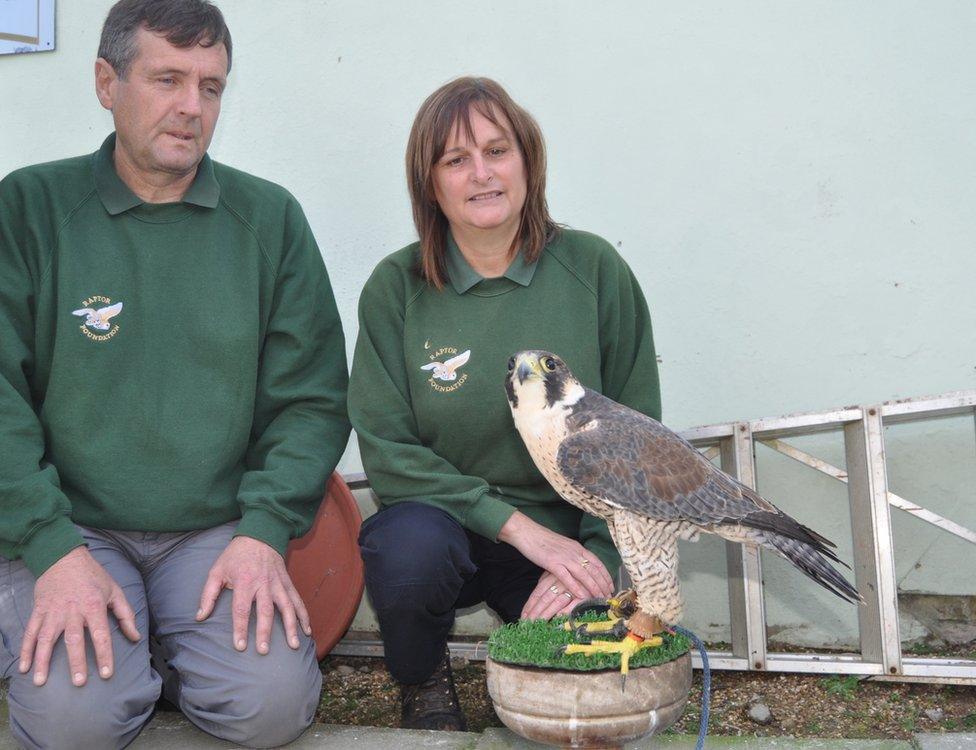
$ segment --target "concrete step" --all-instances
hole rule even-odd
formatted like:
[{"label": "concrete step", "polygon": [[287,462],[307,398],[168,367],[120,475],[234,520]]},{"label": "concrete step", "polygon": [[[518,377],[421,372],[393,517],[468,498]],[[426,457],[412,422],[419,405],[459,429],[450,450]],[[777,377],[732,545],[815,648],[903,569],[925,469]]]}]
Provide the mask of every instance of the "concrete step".
[{"label": "concrete step", "polygon": [[[748,737],[710,737],[705,742],[706,750],[720,749],[751,750],[912,750],[913,746],[909,741],[885,740],[833,740],[819,739],[803,740],[787,737],[764,738]],[[476,750],[542,750],[548,746],[524,740],[505,728],[490,728],[485,730],[479,743],[475,746]],[[695,750],[697,737],[688,735],[670,735],[666,734],[625,745],[626,750]]]},{"label": "concrete step", "polygon": [[[441,732],[335,725],[316,724],[288,748],[299,750],[415,750],[431,748],[439,750],[542,750],[545,746],[524,740],[505,728],[490,728],[481,733]],[[710,736],[705,743],[708,750],[938,750],[976,750],[976,734],[921,734],[913,742],[897,740],[853,740],[799,739],[787,737],[730,737]],[[130,747],[134,750],[213,750],[239,748],[235,744],[216,739],[199,730],[182,715],[174,712],[162,712],[157,714]],[[696,737],[687,735],[663,735],[625,746],[629,750],[694,750]],[[0,705],[0,750],[18,750],[8,728],[7,704],[4,700]]]},{"label": "concrete step", "polygon": [[962,733],[958,734],[917,734],[915,739],[918,750],[976,750],[976,733]]}]

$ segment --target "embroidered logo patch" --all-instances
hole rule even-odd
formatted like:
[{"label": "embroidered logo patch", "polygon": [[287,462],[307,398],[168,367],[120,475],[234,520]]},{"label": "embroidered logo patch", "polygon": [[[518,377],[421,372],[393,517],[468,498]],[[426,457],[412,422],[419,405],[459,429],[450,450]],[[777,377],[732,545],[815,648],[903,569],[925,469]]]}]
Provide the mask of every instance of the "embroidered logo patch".
[{"label": "embroidered logo patch", "polygon": [[[459,354],[457,348],[451,347],[441,347],[428,356],[431,361],[420,368],[425,371],[432,371],[428,381],[433,390],[440,392],[451,392],[461,387],[466,381],[468,377],[467,373],[458,374],[457,370],[468,362],[471,352],[467,350]],[[446,359],[440,360],[447,355],[453,355]],[[436,381],[451,384],[446,386]]]},{"label": "embroidered logo patch", "polygon": [[82,333],[93,341],[106,341],[115,336],[119,330],[119,324],[111,321],[122,311],[123,305],[122,301],[112,304],[112,299],[99,295],[95,295],[84,300],[81,309],[74,310],[71,314],[81,317],[85,317],[85,321],[79,328]]}]

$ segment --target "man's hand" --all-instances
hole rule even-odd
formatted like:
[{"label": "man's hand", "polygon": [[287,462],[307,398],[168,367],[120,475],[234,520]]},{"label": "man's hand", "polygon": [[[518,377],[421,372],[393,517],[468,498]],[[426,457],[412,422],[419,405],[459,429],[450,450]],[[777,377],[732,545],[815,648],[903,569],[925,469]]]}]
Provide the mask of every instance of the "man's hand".
[{"label": "man's hand", "polygon": [[542,568],[545,572],[523,608],[522,617],[526,619],[547,618],[569,609],[580,600],[592,597],[609,597],[613,592],[613,579],[599,558],[576,541],[552,531],[535,522],[517,510],[499,531],[498,539],[514,546],[527,558]]},{"label": "man's hand", "polygon": [[34,591],[34,606],[24,633],[20,655],[19,672],[26,673],[34,663],[34,684],[40,686],[47,681],[53,647],[63,632],[67,653],[71,680],[76,687],[82,685],[88,680],[84,630],[88,629],[93,645],[100,676],[104,679],[111,677],[114,668],[111,632],[106,610],[112,610],[124,634],[135,643],[140,638],[133,611],[120,587],[84,547],[78,547],[68,553],[46,570],[36,581]]},{"label": "man's hand", "polygon": [[282,556],[266,543],[249,537],[239,536],[233,539],[211,568],[204,586],[196,618],[199,622],[210,616],[218,596],[224,587],[233,590],[232,606],[233,642],[236,650],[243,651],[247,648],[248,628],[252,604],[256,605],[256,630],[257,652],[267,654],[270,649],[270,639],[275,607],[280,611],[288,644],[294,650],[300,645],[296,627],[299,622],[305,634],[311,636],[311,631],[308,613],[286,570]]}]

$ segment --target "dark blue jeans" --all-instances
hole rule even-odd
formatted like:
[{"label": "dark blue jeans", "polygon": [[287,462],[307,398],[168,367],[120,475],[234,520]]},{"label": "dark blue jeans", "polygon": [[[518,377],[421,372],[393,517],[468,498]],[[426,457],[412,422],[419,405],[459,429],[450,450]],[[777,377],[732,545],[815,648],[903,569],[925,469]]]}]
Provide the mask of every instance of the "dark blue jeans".
[{"label": "dark blue jeans", "polygon": [[427,679],[443,656],[448,634],[454,622],[456,610],[484,602],[506,622],[516,621],[543,571],[509,544],[495,542],[466,530],[446,512],[423,503],[405,502],[385,508],[364,522],[359,539],[365,567],[366,588],[379,622],[389,671],[401,683],[418,683]]}]

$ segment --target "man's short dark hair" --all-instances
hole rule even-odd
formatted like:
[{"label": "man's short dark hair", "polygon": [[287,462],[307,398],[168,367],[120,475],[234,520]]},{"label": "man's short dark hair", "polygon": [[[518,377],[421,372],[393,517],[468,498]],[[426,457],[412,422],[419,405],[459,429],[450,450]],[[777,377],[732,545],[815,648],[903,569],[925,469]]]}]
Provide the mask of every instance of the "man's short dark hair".
[{"label": "man's short dark hair", "polygon": [[125,78],[137,53],[135,36],[138,29],[143,28],[162,36],[173,46],[184,48],[200,45],[206,47],[223,44],[227,54],[227,70],[230,71],[232,51],[231,36],[221,12],[216,6],[205,0],[120,0],[110,10],[103,27],[97,56],[104,59],[113,67],[119,78]]}]

